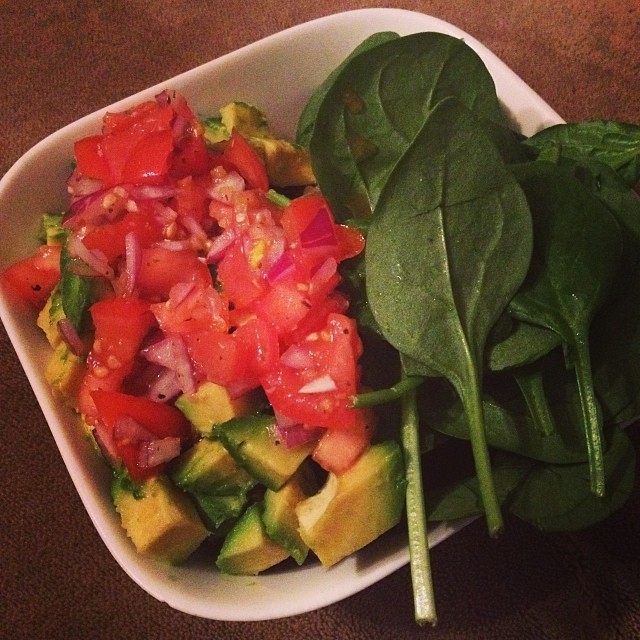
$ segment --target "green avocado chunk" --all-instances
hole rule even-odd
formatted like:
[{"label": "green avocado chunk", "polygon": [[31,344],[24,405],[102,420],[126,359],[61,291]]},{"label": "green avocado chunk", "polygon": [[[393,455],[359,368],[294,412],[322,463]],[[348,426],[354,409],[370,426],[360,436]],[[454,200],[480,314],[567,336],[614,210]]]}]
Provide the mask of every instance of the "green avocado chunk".
[{"label": "green avocado chunk", "polygon": [[267,535],[262,518],[263,503],[253,503],[244,513],[227,535],[216,561],[216,565],[222,573],[237,575],[255,575],[281,562],[289,557],[288,551],[274,541]]},{"label": "green avocado chunk", "polygon": [[271,436],[275,423],[275,417],[267,415],[254,415],[233,419],[216,427],[216,435],[238,464],[245,468],[256,480],[276,492],[293,475],[305,458],[309,456],[317,444],[313,441],[295,448],[288,448]]},{"label": "green avocado chunk", "polygon": [[295,510],[298,518],[300,536],[325,567],[329,567],[367,545],[399,522],[404,508],[406,483],[401,449],[397,442],[389,440],[372,446],[364,452],[355,465],[341,475],[330,473],[324,486],[318,493],[298,503]]},{"label": "green avocado chunk", "polygon": [[301,538],[298,529],[298,520],[295,510],[296,505],[301,501],[314,494],[318,488],[318,482],[309,464],[305,461],[291,478],[277,491],[267,489],[264,496],[264,507],[263,520],[266,532],[269,537],[285,548],[299,565],[303,565],[308,553],[308,547]]},{"label": "green avocado chunk", "polygon": [[236,495],[244,493],[255,485],[256,481],[240,466],[236,462],[222,443],[218,440],[202,438],[178,457],[171,466],[170,477],[177,486],[192,493],[200,493],[208,495]]}]

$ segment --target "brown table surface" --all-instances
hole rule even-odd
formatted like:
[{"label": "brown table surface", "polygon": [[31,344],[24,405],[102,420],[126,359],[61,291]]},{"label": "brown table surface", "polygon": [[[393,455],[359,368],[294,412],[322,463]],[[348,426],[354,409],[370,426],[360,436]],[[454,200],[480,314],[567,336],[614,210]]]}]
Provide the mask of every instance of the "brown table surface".
[{"label": "brown table surface", "polygon": [[[640,638],[640,491],[608,522],[574,535],[543,535],[512,518],[500,539],[489,539],[480,521],[437,547],[432,554],[440,624],[423,630],[414,625],[409,570],[405,567],[371,588],[344,601],[312,613],[270,622],[229,623],[199,619],[173,610],[138,588],[116,564],[93,528],[74,489],[45,422],[3,329],[0,338],[0,395],[3,403],[0,429],[0,636],[8,638],[217,638],[348,638],[521,639]],[[236,0],[142,0],[90,2],[51,0],[42,3],[0,2],[0,133],[0,176],[39,139],[83,115],[190,68],[287,27],[343,10],[386,5],[376,2],[317,0],[243,2]],[[452,22],[487,45],[567,120],[597,117],[640,122],[640,6],[636,0],[526,0],[428,0],[397,2],[392,6],[421,11]]]}]

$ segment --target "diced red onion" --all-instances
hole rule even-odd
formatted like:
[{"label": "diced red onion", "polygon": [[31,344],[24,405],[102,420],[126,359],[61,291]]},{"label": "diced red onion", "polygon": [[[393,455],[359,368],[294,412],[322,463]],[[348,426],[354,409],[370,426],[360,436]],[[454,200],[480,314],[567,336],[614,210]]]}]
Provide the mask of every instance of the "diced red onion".
[{"label": "diced red onion", "polygon": [[122,297],[130,297],[134,293],[136,286],[141,263],[141,247],[135,232],[129,232],[125,237],[125,252],[124,285],[122,293]]},{"label": "diced red onion", "polygon": [[161,247],[170,251],[174,251],[176,252],[180,251],[191,250],[191,244],[189,240],[166,240],[154,244],[156,246]]},{"label": "diced red onion", "polygon": [[103,188],[103,182],[97,179],[84,176],[76,169],[71,175],[67,183],[67,190],[70,195],[77,198],[89,195],[95,193]]},{"label": "diced red onion", "polygon": [[335,391],[337,387],[336,383],[328,373],[315,379],[304,385],[299,389],[299,393],[306,394],[311,394]]},{"label": "diced red onion", "polygon": [[215,179],[214,184],[206,191],[210,198],[219,202],[228,203],[229,201],[229,192],[240,192],[245,190],[245,181],[236,171],[229,171],[224,177]]},{"label": "diced red onion", "polygon": [[101,421],[97,421],[92,431],[95,441],[106,460],[113,465],[119,460],[119,455],[114,442],[110,434],[105,425]]},{"label": "diced red onion", "polygon": [[125,441],[129,443],[134,443],[156,439],[156,436],[149,431],[133,418],[127,415],[122,415],[115,423],[113,427],[113,437],[114,441]]},{"label": "diced red onion", "polygon": [[304,230],[300,233],[300,243],[303,248],[333,247],[337,246],[337,238],[333,219],[329,210],[325,207],[321,207]]},{"label": "diced red onion", "polygon": [[169,91],[165,89],[159,93],[154,96],[155,101],[157,102],[159,106],[168,106],[171,102],[171,97]]},{"label": "diced red onion", "polygon": [[280,362],[286,366],[295,369],[307,369],[313,366],[314,362],[309,350],[297,344],[293,344],[287,349],[283,353],[280,358]]},{"label": "diced red onion", "polygon": [[176,373],[173,369],[161,368],[160,372],[156,375],[155,379],[151,381],[146,394],[148,398],[156,402],[164,403],[176,397],[181,391],[181,387]]},{"label": "diced red onion", "polygon": [[197,242],[204,243],[207,239],[207,235],[203,228],[195,219],[188,215],[180,216],[180,221],[185,228]]},{"label": "diced red onion", "polygon": [[[83,215],[88,210],[90,206],[94,204],[102,198],[109,190],[101,188],[86,195],[73,199],[68,212],[63,216],[62,227],[69,227],[75,219]],[[97,207],[93,214],[88,220],[84,220],[84,222],[91,222],[103,215],[101,207]]]},{"label": "diced red onion", "polygon": [[165,438],[141,442],[137,449],[136,462],[142,469],[151,468],[174,459],[180,454],[181,446],[180,438],[176,437],[165,437]]},{"label": "diced red onion", "polygon": [[273,428],[270,432],[272,439],[283,443],[286,449],[290,449],[299,447],[312,441],[318,440],[325,431],[325,429],[316,427],[309,427],[291,420],[286,417],[276,413],[276,421]]},{"label": "diced red onion", "polygon": [[295,271],[295,262],[289,253],[284,252],[274,263],[267,272],[266,276],[269,284],[273,284],[278,281],[294,273]]},{"label": "diced red onion", "polygon": [[214,263],[219,261],[224,255],[236,238],[236,234],[233,228],[229,228],[213,239],[212,243],[207,253],[206,258],[207,263]]},{"label": "diced red onion", "polygon": [[77,332],[73,324],[67,317],[60,319],[57,323],[57,328],[60,335],[73,354],[77,356],[82,356],[85,350],[85,346]]},{"label": "diced red onion", "polygon": [[113,269],[111,268],[105,255],[98,250],[88,250],[77,234],[72,234],[68,237],[67,246],[70,256],[78,258],[88,265],[97,275],[103,276],[109,279],[114,279],[114,274]]},{"label": "diced red onion", "polygon": [[190,124],[188,120],[180,114],[176,114],[173,120],[172,127],[173,138],[175,142],[179,141],[184,137],[188,130]]},{"label": "diced red onion", "polygon": [[135,185],[128,187],[130,196],[138,200],[163,200],[175,196],[176,192],[176,188],[172,185]]},{"label": "diced red onion", "polygon": [[160,365],[175,372],[181,390],[185,393],[193,393],[195,389],[194,375],[192,366],[185,343],[179,335],[174,335],[163,339],[147,347],[141,351],[141,355],[150,362]]}]

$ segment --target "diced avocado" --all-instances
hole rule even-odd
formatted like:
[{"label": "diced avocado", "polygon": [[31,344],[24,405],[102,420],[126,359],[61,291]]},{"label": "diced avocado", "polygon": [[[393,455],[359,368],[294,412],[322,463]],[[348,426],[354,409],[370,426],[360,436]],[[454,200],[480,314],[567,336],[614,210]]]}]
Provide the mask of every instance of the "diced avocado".
[{"label": "diced avocado", "polygon": [[254,503],[245,512],[226,536],[222,547],[215,564],[223,573],[239,575],[255,575],[281,562],[289,557],[289,553],[281,546],[272,540],[266,533],[262,518],[262,511],[263,507],[261,503]]},{"label": "diced avocado", "polygon": [[271,435],[275,424],[275,417],[266,415],[253,415],[231,420],[217,427],[216,433],[233,458],[255,478],[268,488],[277,491],[293,475],[305,458],[311,454],[315,446],[313,441],[295,448],[288,449]]},{"label": "diced avocado", "polygon": [[143,554],[174,564],[184,561],[204,540],[209,534],[194,506],[185,494],[171,484],[165,475],[145,480],[138,490],[131,490],[116,478],[112,492],[115,507],[121,518],[122,525],[138,551]]},{"label": "diced avocado", "polygon": [[221,117],[210,117],[203,120],[204,130],[204,137],[207,143],[213,146],[216,146],[228,140],[231,135],[223,123]]},{"label": "diced avocado", "polygon": [[208,529],[213,532],[219,533],[222,526],[230,521],[235,521],[242,513],[247,503],[247,497],[245,493],[233,495],[222,495],[192,494],[199,508],[204,522]]},{"label": "diced avocado", "polygon": [[245,492],[256,484],[256,480],[251,477],[244,468],[240,467],[220,441],[202,438],[177,458],[172,465],[170,475],[174,483],[179,487],[194,493],[202,493],[212,495],[232,495]]},{"label": "diced avocado", "polygon": [[329,567],[365,546],[398,523],[402,515],[405,499],[405,478],[402,454],[398,443],[392,440],[370,446],[352,467],[340,476],[330,473],[324,486],[317,494],[298,503],[296,510],[301,538],[316,555],[324,566]]},{"label": "diced avocado", "polygon": [[50,345],[55,348],[59,345],[62,339],[57,327],[57,322],[65,317],[64,311],[62,305],[62,298],[58,287],[55,287],[38,315],[36,323],[39,328],[44,332]]},{"label": "diced avocado", "polygon": [[61,342],[56,346],[45,370],[45,378],[51,387],[63,396],[62,397],[72,402],[76,399],[85,373],[84,360],[72,353],[66,342]]},{"label": "diced avocado", "polygon": [[303,541],[298,531],[298,520],[295,510],[296,505],[301,501],[314,494],[319,487],[313,471],[308,464],[303,463],[292,477],[277,491],[267,489],[264,496],[264,507],[263,520],[266,532],[269,537],[285,548],[299,565],[303,564],[308,554],[308,547]]},{"label": "diced avocado", "polygon": [[252,137],[249,141],[263,158],[269,179],[269,183],[275,187],[303,186],[315,184],[316,180],[312,169],[308,150],[300,146],[282,139]]},{"label": "diced avocado", "polygon": [[265,116],[258,108],[245,102],[239,101],[235,101],[227,104],[220,109],[220,117],[222,123],[229,133],[236,128],[244,137],[253,137],[268,138],[273,136],[270,130]]},{"label": "diced avocado", "polygon": [[43,215],[41,223],[41,234],[40,234],[42,242],[50,246],[62,245],[66,237],[66,232],[62,225],[63,213],[48,213]]},{"label": "diced avocado", "polygon": [[236,417],[248,414],[256,410],[259,403],[259,399],[256,393],[250,392],[237,398],[232,398],[226,388],[211,382],[204,382],[193,394],[183,394],[177,398],[175,404],[193,425],[199,433],[205,436],[209,436],[215,426]]}]

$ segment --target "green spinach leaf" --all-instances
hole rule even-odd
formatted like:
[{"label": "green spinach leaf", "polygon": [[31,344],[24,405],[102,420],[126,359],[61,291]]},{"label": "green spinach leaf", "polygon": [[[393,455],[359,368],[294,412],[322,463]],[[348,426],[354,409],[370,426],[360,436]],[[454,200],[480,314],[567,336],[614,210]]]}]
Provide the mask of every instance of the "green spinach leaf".
[{"label": "green spinach leaf", "polygon": [[500,530],[502,521],[493,488],[488,453],[484,439],[484,420],[481,398],[483,354],[488,333],[525,277],[529,263],[532,241],[531,220],[525,197],[490,142],[485,138],[471,113],[455,99],[446,99],[436,106],[412,144],[396,165],[379,200],[368,234],[366,252],[366,284],[370,307],[386,339],[403,354],[448,378],[459,393],[469,417],[471,440],[491,532]]}]

